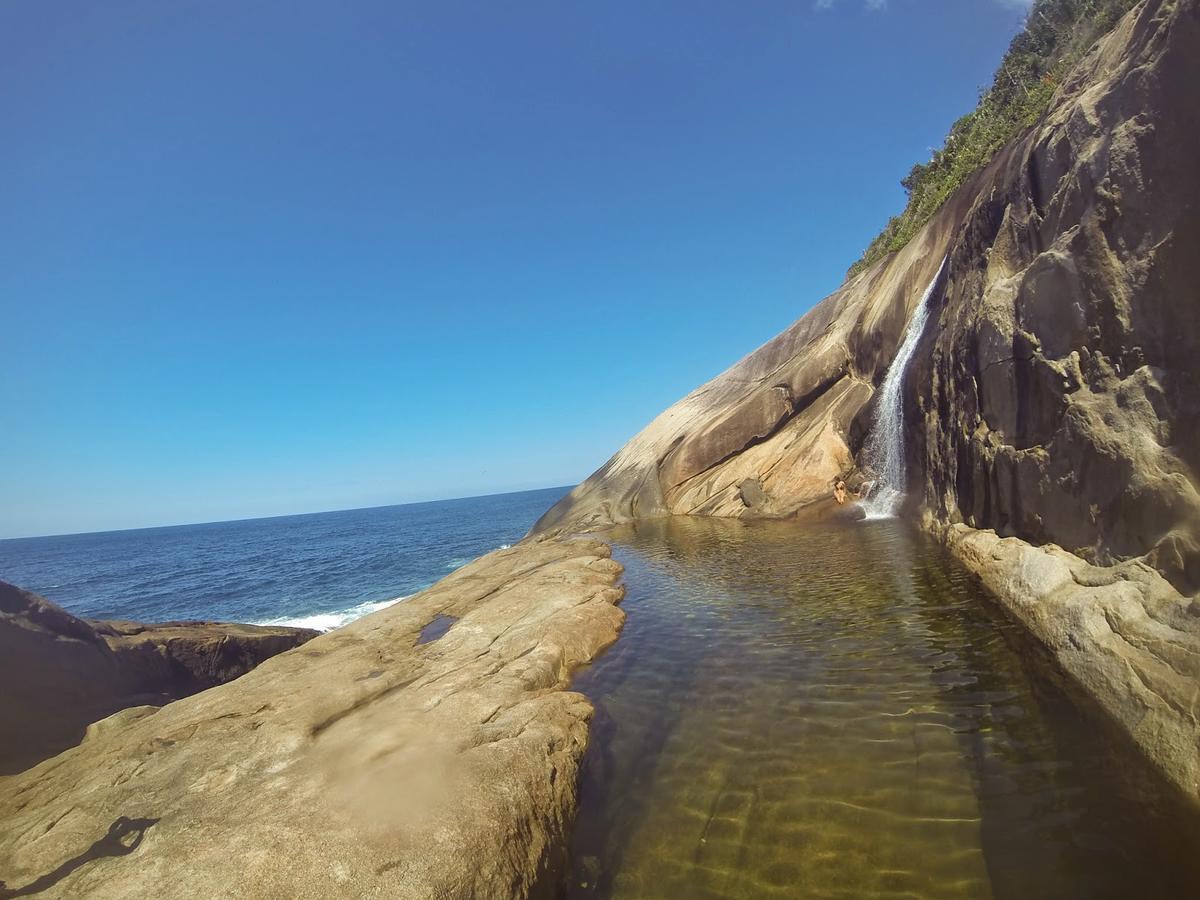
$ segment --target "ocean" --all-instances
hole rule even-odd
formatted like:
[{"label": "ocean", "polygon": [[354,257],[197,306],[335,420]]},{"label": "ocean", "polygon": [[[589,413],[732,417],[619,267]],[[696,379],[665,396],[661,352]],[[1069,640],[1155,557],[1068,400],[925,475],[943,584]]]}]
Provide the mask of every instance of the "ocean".
[{"label": "ocean", "polygon": [[0,579],[40,594],[83,618],[160,622],[189,619],[291,625],[327,630],[388,606],[429,586],[453,570],[488,551],[520,541],[539,516],[570,489],[563,487],[487,496],[362,509],[214,523],[0,541]]}]

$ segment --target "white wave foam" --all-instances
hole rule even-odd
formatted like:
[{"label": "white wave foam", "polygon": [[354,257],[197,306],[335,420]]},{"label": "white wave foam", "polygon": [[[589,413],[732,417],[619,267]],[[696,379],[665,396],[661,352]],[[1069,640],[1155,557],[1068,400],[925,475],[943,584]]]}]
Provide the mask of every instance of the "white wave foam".
[{"label": "white wave foam", "polygon": [[347,624],[369,614],[390,607],[412,595],[405,595],[388,600],[362,603],[346,609],[291,618],[279,618],[252,623],[267,626],[281,626],[313,629],[325,632]]}]

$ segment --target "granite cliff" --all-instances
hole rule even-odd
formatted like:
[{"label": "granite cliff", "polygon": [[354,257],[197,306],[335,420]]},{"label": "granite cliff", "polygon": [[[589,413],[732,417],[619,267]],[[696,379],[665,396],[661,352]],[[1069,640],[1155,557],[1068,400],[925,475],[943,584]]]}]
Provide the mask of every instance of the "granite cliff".
[{"label": "granite cliff", "polygon": [[1128,732],[1151,760],[1193,800],[1200,800],[1200,727],[1195,706],[1200,674],[1200,503],[1196,477],[1200,456],[1200,116],[1200,1],[1143,0],[1085,55],[1059,87],[1046,113],[957,190],[906,247],[861,272],[773,340],[666,410],[540,520],[535,532],[587,531],[636,518],[678,514],[761,517],[825,514],[834,480],[858,478],[875,396],[912,314],[945,257],[949,263],[931,297],[930,319],[903,385],[909,510],[967,562]]}]

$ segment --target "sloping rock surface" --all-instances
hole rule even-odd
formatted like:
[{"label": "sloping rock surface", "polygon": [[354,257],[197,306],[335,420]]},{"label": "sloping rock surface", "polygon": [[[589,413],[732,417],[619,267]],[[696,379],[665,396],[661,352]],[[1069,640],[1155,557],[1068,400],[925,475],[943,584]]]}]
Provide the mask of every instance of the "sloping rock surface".
[{"label": "sloping rock surface", "polygon": [[[598,470],[547,512],[535,525],[534,532],[583,531],[641,518],[672,514],[735,516],[785,516],[820,498],[828,497],[836,476],[852,467],[851,427],[886,372],[911,312],[948,250],[955,218],[946,210],[890,264],[870,269],[828,298],[776,338],[663,412]],[[962,216],[968,196],[959,194],[950,205]]]},{"label": "sloping rock surface", "polygon": [[580,531],[655,515],[786,516],[829,495],[834,479],[850,473],[870,420],[870,400],[888,367],[915,306],[946,255],[949,272],[905,387],[910,398],[910,471],[941,518],[967,520],[1033,541],[1054,541],[1102,563],[1153,553],[1153,563],[1182,590],[1200,588],[1200,498],[1192,477],[1200,457],[1200,166],[1200,102],[1200,18],[1196,0],[1146,0],[1090,52],[1060,89],[1046,117],[958,190],[908,246],[850,281],[770,342],[666,410],[538,521],[535,532]]},{"label": "sloping rock surface", "polygon": [[529,541],[481,558],[423,593],[272,658],[237,680],[159,708],[130,708],[90,728],[84,743],[0,784],[0,872],[9,892],[42,891],[46,897],[315,897],[508,898],[553,886],[575,804],[577,775],[592,708],[584,697],[564,690],[571,672],[614,640],[621,626],[619,566],[600,542]]},{"label": "sloping rock surface", "polygon": [[[935,305],[904,382],[909,493],[932,526],[965,525],[1071,554],[1078,564],[1128,573],[1131,560],[1161,576],[1152,589],[1123,594],[1152,620],[1164,609],[1179,611],[1200,588],[1200,170],[1200,0],[1144,0],[1089,52],[1059,88],[1046,115],[957,191],[907,247],[852,279],[775,339],[665,411],[536,523],[535,532],[585,531],[638,517],[690,514],[748,517],[806,515],[828,501],[835,478],[851,478],[873,412],[872,399],[920,297],[945,256],[948,270],[930,302]],[[1115,685],[1128,683],[1120,667],[1176,673],[1146,682],[1144,717],[1134,716],[1115,688],[1098,697],[1160,768],[1196,801],[1200,734],[1195,721],[1200,635],[1196,617],[1171,614],[1171,640],[1154,642],[1132,627],[1135,615],[1110,616],[1107,649],[1080,636],[1099,668],[1091,672],[1062,656],[1065,666],[1095,689],[1102,669]],[[1021,615],[1047,645],[1062,648],[1065,625]],[[1072,601],[1108,609],[1107,593],[1084,586]],[[1070,627],[1089,630],[1100,619],[1078,616]],[[1138,663],[1141,653],[1158,658],[1159,668]]]},{"label": "sloping rock surface", "polygon": [[318,634],[314,630],[204,622],[181,622],[156,625],[81,620],[37,594],[0,582],[0,722],[4,725],[0,745],[0,776],[17,772],[79,742],[89,724],[125,707],[148,704],[159,705],[237,678],[270,657],[299,645]]}]

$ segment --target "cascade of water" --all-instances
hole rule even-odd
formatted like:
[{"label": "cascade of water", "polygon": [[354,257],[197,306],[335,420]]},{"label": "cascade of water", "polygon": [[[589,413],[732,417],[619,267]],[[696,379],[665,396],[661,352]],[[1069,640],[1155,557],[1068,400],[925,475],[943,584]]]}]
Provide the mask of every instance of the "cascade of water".
[{"label": "cascade of water", "polygon": [[925,327],[929,312],[929,300],[945,269],[948,260],[944,260],[926,290],[908,326],[901,344],[880,388],[871,430],[863,452],[863,459],[867,468],[873,472],[875,480],[868,495],[862,504],[868,518],[887,518],[895,515],[902,499],[905,486],[903,387],[904,376]]}]

